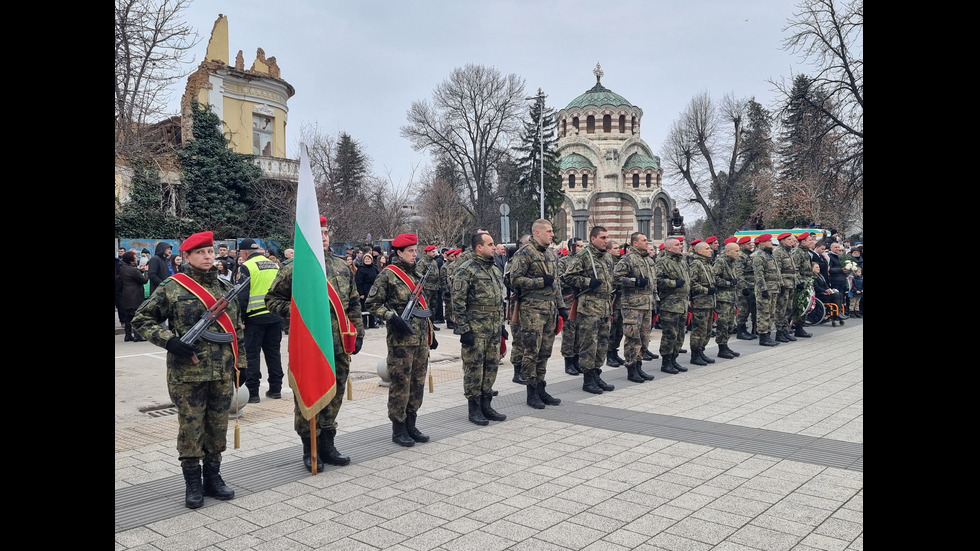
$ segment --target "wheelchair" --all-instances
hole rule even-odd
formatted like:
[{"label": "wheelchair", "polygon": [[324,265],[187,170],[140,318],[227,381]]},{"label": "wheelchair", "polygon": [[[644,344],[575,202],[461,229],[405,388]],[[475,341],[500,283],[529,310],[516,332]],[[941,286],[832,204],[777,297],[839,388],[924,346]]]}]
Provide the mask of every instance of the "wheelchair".
[{"label": "wheelchair", "polygon": [[808,290],[809,300],[809,305],[802,319],[805,326],[817,325],[826,323],[842,313],[837,304],[832,302],[828,303],[823,302],[817,297],[812,285],[810,285]]}]

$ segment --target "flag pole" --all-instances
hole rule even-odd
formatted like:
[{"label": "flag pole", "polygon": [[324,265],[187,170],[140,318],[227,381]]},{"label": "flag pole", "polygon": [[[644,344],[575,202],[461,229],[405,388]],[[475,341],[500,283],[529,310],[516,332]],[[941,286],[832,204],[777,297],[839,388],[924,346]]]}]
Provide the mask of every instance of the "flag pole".
[{"label": "flag pole", "polygon": [[317,475],[317,447],[316,424],[316,414],[310,420],[311,460],[311,471],[312,475]]}]

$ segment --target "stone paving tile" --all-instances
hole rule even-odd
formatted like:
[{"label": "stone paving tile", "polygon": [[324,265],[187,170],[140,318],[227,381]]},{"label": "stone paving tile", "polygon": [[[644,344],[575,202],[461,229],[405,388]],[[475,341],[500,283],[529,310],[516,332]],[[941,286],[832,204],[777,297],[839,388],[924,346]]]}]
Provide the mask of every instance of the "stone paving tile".
[{"label": "stone paving tile", "polygon": [[567,549],[581,549],[606,535],[601,531],[568,521],[564,521],[554,526],[542,531],[534,537],[563,547]]},{"label": "stone paving tile", "polygon": [[802,540],[801,545],[805,545],[823,551],[846,551],[850,540],[846,541],[837,539],[829,536],[814,533],[807,536]]},{"label": "stone paving tile", "polygon": [[801,538],[814,531],[814,526],[812,525],[781,518],[771,515],[764,514],[750,520],[750,523],[755,526],[780,532]]},{"label": "stone paving tile", "polygon": [[539,530],[504,519],[501,519],[490,522],[483,527],[481,531],[495,535],[513,542],[522,541],[535,536]]},{"label": "stone paving tile", "polygon": [[210,545],[214,545],[225,540],[224,536],[207,528],[201,527],[185,531],[167,538],[153,542],[152,545],[162,551],[191,551],[198,550]]},{"label": "stone paving tile", "polygon": [[296,531],[288,535],[289,539],[314,548],[318,548],[348,536],[357,532],[355,529],[338,523],[328,522],[313,524],[305,528]]},{"label": "stone paving tile", "polygon": [[622,546],[628,549],[634,549],[639,545],[648,540],[650,536],[622,528],[606,535],[601,541],[605,541]]},{"label": "stone paving tile", "polygon": [[729,495],[725,495],[715,500],[711,503],[711,507],[722,511],[745,516],[755,517],[767,510],[772,504],[756,500]]},{"label": "stone paving tile", "polygon": [[837,518],[831,517],[824,521],[814,530],[814,534],[826,536],[836,539],[848,541],[848,542],[853,540],[863,533],[863,524],[847,521]]},{"label": "stone paving tile", "polygon": [[264,541],[272,541],[281,539],[292,533],[310,526],[308,522],[303,521],[299,519],[287,519],[254,531],[253,535]]},{"label": "stone paving tile", "polygon": [[362,530],[382,524],[387,519],[374,515],[370,514],[361,510],[356,510],[341,515],[335,516],[332,521],[348,526],[357,530]]},{"label": "stone paving tile", "polygon": [[355,510],[373,506],[380,503],[380,507],[384,507],[384,504],[375,498],[365,495],[358,495],[342,501],[334,503],[329,506],[329,509],[339,514],[343,514]]},{"label": "stone paving tile", "polygon": [[351,539],[379,548],[385,549],[402,542],[408,539],[408,537],[400,533],[377,526],[363,530],[359,530],[346,536]]},{"label": "stone paving tile", "polygon": [[750,524],[737,530],[735,533],[728,537],[728,541],[749,546],[762,551],[789,551],[799,542],[801,538],[796,536]]},{"label": "stone paving tile", "polygon": [[712,508],[710,504],[702,508],[691,513],[691,517],[735,528],[741,527],[749,523],[752,519],[752,517],[727,512]]},{"label": "stone paving tile", "polygon": [[710,550],[712,546],[708,544],[666,532],[661,532],[650,538],[640,549],[662,549],[666,551],[705,551]]},{"label": "stone paving tile", "polygon": [[460,534],[465,534],[482,529],[487,523],[482,522],[465,517],[461,517],[443,524],[442,527]]},{"label": "stone paving tile", "polygon": [[731,534],[735,532],[737,528],[699,518],[692,515],[682,519],[665,530],[666,533],[709,544],[716,545],[724,540]]},{"label": "stone paving tile", "polygon": [[790,502],[784,500],[774,505],[766,511],[766,514],[815,526],[825,521],[831,515],[831,511],[804,504]]}]

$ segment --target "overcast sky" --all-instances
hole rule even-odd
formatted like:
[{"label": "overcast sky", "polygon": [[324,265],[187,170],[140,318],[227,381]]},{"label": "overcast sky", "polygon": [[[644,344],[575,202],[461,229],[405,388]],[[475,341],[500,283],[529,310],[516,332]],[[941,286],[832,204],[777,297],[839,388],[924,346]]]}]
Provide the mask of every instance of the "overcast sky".
[{"label": "overcast sky", "polygon": [[[799,57],[780,48],[798,0],[623,0],[616,2],[573,0],[344,0],[194,0],[183,18],[203,39],[194,52],[194,67],[203,59],[212,26],[219,13],[228,16],[230,56],[242,49],[247,69],[260,46],[268,57],[275,56],[283,78],[297,91],[288,102],[287,155],[298,159],[299,132],[304,125],[315,125],[332,136],[344,130],[361,144],[375,174],[388,174],[396,184],[407,184],[414,168],[427,164],[427,154],[414,151],[399,131],[413,100],[431,100],[433,90],[454,70],[469,63],[496,67],[503,75],[513,73],[526,80],[526,96],[534,96],[539,87],[545,91],[547,106],[558,110],[595,85],[594,66],[601,63],[603,85],[643,109],[641,136],[658,156],[663,157],[662,143],[668,129],[694,96],[705,91],[718,101],[727,93],[754,98],[770,109],[777,97],[767,80],[778,80],[806,70]],[[174,94],[172,111],[176,112],[183,81]]]}]

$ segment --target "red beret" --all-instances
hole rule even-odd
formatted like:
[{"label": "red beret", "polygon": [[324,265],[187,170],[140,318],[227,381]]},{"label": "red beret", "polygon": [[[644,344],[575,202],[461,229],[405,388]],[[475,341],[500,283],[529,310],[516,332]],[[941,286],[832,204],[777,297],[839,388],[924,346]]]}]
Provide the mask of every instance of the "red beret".
[{"label": "red beret", "polygon": [[202,232],[196,233],[190,236],[181,243],[180,250],[183,251],[190,251],[198,248],[212,246],[214,245],[213,232],[211,231],[206,231]]},{"label": "red beret", "polygon": [[684,236],[678,236],[675,238],[679,241],[683,242],[684,240]]},{"label": "red beret", "polygon": [[738,240],[737,239],[735,236],[730,236],[732,237],[729,237],[724,240],[724,244],[734,243]]},{"label": "red beret", "polygon": [[750,236],[744,235],[746,236],[741,236],[737,241],[738,244],[744,244],[750,242],[751,240]]},{"label": "red beret", "polygon": [[791,237],[794,235],[790,232],[783,232],[777,236],[777,240],[781,240],[780,241],[789,237]]},{"label": "red beret", "polygon": [[690,246],[694,247],[693,246],[701,242],[701,239],[694,239],[694,240],[690,242]]},{"label": "red beret", "polygon": [[320,216],[319,218],[320,222],[320,226],[323,227],[327,226],[327,218],[324,216]]},{"label": "red beret", "polygon": [[759,236],[755,239],[755,243],[760,243],[764,241],[771,241],[772,237],[772,235],[768,233],[766,233]]},{"label": "red beret", "polygon": [[404,233],[397,236],[391,243],[392,247],[397,248],[402,248],[417,244],[417,235],[410,233]]},{"label": "red beret", "polygon": [[424,248],[424,251],[427,252],[435,249],[437,247],[434,245],[429,245]]},{"label": "red beret", "polygon": [[658,247],[659,250],[663,250],[664,248],[664,243],[661,243]]},{"label": "red beret", "polygon": [[709,237],[705,239],[705,242],[709,244],[713,243],[717,241],[717,237],[715,236],[709,236]]},{"label": "red beret", "polygon": [[797,237],[797,239],[802,240],[807,238],[810,234],[809,232],[803,232],[795,237]]}]

